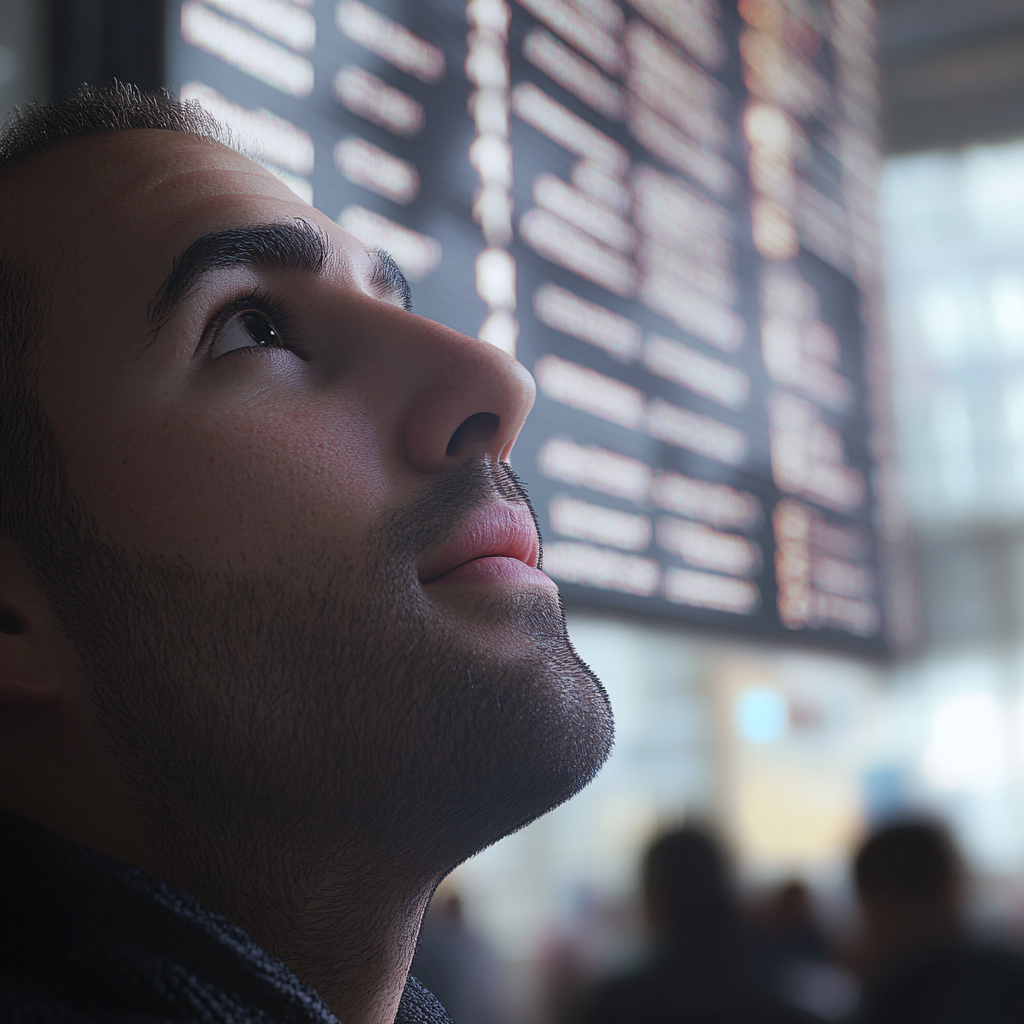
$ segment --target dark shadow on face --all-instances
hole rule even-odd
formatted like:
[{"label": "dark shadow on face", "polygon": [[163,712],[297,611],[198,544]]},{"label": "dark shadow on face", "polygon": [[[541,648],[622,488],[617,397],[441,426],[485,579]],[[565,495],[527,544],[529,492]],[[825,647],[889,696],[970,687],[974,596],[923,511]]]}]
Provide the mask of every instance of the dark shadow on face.
[{"label": "dark shadow on face", "polygon": [[[472,511],[492,503],[526,500],[508,465],[473,459],[380,521],[371,549],[346,558],[333,548],[292,555],[274,571],[212,573],[190,564],[126,552],[108,541],[72,500],[39,529],[37,569],[90,678],[99,719],[148,823],[165,844],[169,875],[179,875],[199,898],[211,900],[244,861],[280,873],[289,862],[333,861],[342,850],[351,885],[366,888],[440,873],[573,795],[591,779],[611,749],[611,717],[604,689],[571,647],[558,601],[545,589],[481,591],[475,621],[496,624],[515,642],[503,651],[487,650],[468,639],[417,581],[417,561]],[[274,886],[300,890],[304,878],[276,878]]]}]

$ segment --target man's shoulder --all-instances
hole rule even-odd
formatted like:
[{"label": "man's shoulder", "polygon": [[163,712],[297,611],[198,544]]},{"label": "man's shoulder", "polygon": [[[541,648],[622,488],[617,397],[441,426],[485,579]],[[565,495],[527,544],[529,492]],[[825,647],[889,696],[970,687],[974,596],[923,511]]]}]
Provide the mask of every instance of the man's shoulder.
[{"label": "man's shoulder", "polygon": [[937,1018],[944,1008],[960,1007],[963,1020],[1024,1020],[1024,958],[1018,950],[989,943],[956,942],[923,949],[895,964],[866,987],[858,1020],[880,1024],[897,1023],[906,1020]]},{"label": "man's shoulder", "polygon": [[453,1024],[452,1020],[440,1002],[417,978],[410,976],[406,985],[396,1019],[394,1024]]},{"label": "man's shoulder", "polygon": [[334,1017],[316,994],[239,929],[199,905],[191,896],[130,866],[59,837],[42,827],[0,810],[0,1021],[76,1022],[81,1021],[138,1024],[161,1021],[278,1021],[289,1024],[336,1024]]},{"label": "man's shoulder", "polygon": [[0,1023],[5,1024],[93,1024],[95,1017],[87,1015],[74,1009],[67,1001],[52,991],[51,987],[8,967],[0,967]]},{"label": "man's shoulder", "polygon": [[[338,1024],[318,995],[246,934],[181,891],[130,866],[63,839],[40,826],[0,810],[0,1024],[164,1024],[201,1021],[220,1024]],[[440,1002],[414,978],[408,980],[395,1024],[452,1024]]]}]

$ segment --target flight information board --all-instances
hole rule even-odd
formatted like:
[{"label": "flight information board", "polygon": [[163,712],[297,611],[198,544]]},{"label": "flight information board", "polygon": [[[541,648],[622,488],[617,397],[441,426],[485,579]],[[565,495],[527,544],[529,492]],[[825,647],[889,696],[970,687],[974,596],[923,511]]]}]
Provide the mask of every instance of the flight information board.
[{"label": "flight information board", "polygon": [[264,163],[302,196],[361,239],[389,250],[412,283],[415,310],[517,355],[536,377],[539,399],[512,458],[534,501],[545,543],[544,567],[571,601],[877,652],[885,649],[863,295],[873,280],[871,176],[876,158],[871,0],[251,0],[186,0],[167,4],[167,84],[258,142]]}]

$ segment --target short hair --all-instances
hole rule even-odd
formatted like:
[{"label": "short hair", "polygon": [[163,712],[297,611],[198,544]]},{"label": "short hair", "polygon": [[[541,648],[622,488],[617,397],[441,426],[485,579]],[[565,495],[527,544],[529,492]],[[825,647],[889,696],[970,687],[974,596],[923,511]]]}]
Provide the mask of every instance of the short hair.
[{"label": "short hair", "polygon": [[663,835],[652,844],[646,855],[644,865],[644,889],[647,900],[658,905],[670,927],[681,927],[691,924],[704,924],[731,918],[736,910],[729,865],[725,853],[715,839],[706,832],[695,827],[686,827]]},{"label": "short hair", "polygon": [[[31,360],[43,330],[48,300],[41,274],[24,256],[10,251],[0,235],[0,465],[0,533],[8,535],[31,556],[34,541],[54,518],[55,505],[67,492],[63,461],[55,436],[38,399],[38,374]],[[33,155],[92,135],[138,129],[171,131],[239,148],[235,136],[193,101],[183,102],[166,90],[142,94],[135,86],[116,82],[103,88],[84,85],[74,94],[52,103],[31,103],[14,109],[0,133],[0,178]]]},{"label": "short hair", "polygon": [[955,892],[960,879],[960,860],[953,842],[944,828],[932,822],[918,821],[894,824],[880,830],[870,837],[857,854],[854,865],[856,887],[861,899],[867,902],[881,898],[898,898],[923,900],[947,897]]},{"label": "short hair", "polygon": [[0,173],[38,152],[96,134],[143,129],[167,130],[229,145],[237,144],[233,134],[199,105],[198,101],[181,101],[166,89],[144,93],[133,85],[116,82],[99,88],[84,83],[77,92],[52,103],[31,102],[14,108],[0,133]]}]

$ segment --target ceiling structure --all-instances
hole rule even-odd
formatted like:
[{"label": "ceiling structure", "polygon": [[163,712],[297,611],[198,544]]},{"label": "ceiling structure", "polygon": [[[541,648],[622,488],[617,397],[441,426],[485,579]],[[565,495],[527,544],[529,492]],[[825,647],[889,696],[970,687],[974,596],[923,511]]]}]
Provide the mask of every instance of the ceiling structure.
[{"label": "ceiling structure", "polygon": [[973,142],[1024,136],[1024,0],[877,0],[879,19],[879,57],[881,65],[885,140],[888,151],[895,153],[934,148],[955,147]]}]

